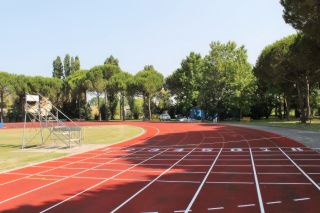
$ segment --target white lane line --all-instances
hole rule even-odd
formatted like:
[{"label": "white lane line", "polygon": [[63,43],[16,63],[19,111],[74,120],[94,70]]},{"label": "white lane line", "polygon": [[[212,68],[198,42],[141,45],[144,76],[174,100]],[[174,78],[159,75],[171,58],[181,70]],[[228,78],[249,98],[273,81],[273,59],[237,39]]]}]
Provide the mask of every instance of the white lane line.
[{"label": "white lane line", "polygon": [[291,183],[283,182],[285,183],[277,182],[260,182],[260,185],[313,185],[310,183]]},{"label": "white lane line", "polygon": [[210,208],[206,209],[209,211],[218,210],[224,209],[224,207],[216,207],[214,208]]},{"label": "white lane line", "polygon": [[124,170],[123,171],[116,174],[96,184],[91,186],[84,190],[79,192],[79,193],[73,195],[64,200],[41,211],[40,213],[46,212],[52,209],[53,208],[58,206],[79,195],[84,193],[106,182],[113,179],[118,176],[130,170],[131,169],[136,167],[140,165],[144,162],[149,160],[161,154],[168,150],[165,150],[147,159],[146,160],[132,166]]},{"label": "white lane line", "polygon": [[209,181],[206,183],[211,184],[254,184],[254,182],[219,182],[221,181],[217,182],[218,181],[215,182]]},{"label": "white lane line", "polygon": [[293,199],[293,201],[298,202],[299,201],[310,200],[310,198],[296,198],[298,199]]},{"label": "white lane line", "polygon": [[319,190],[320,190],[320,186],[307,174],[305,173],[303,169],[301,169],[301,167],[296,164],[281,148],[278,149],[296,166],[296,168],[298,168],[300,172],[302,172],[309,181]]},{"label": "white lane line", "polygon": [[[52,182],[33,189],[14,196],[4,200],[0,201],[0,204],[7,202],[14,199],[30,193],[41,189],[54,184],[62,181],[76,176],[83,173],[88,171],[92,169],[100,166],[101,165],[97,165],[97,166],[83,170],[79,172],[66,177]],[[109,164],[110,162],[118,160],[129,155],[133,154],[134,153],[130,153],[130,154],[116,158],[114,160],[106,162],[105,165]]]},{"label": "white lane line", "polygon": [[[82,163],[82,161],[97,157],[98,156],[105,154],[106,153],[101,153],[88,157],[84,158],[84,159],[71,162],[65,161],[66,164],[55,167],[53,167],[49,169],[36,173],[32,174],[30,174],[27,176],[16,179],[2,183],[0,185],[1,186],[15,182],[16,182],[23,179],[33,177],[31,176],[38,175],[42,175],[40,174],[44,173],[57,169],[64,168],[66,166],[71,165],[77,163]],[[38,165],[42,164],[41,163],[31,166],[29,166],[30,168],[35,167],[39,167]],[[118,150],[111,150],[107,153],[111,153],[113,152]],[[60,162],[54,160],[51,162]],[[69,156],[63,156],[66,158]],[[49,160],[48,162],[44,162],[46,163],[50,162]],[[13,172],[16,171],[16,170],[13,170]],[[25,169],[25,166],[24,168],[21,169]],[[79,153],[82,154],[84,153]],[[16,169],[18,170],[20,169]]]},{"label": "white lane line", "polygon": [[266,202],[267,205],[279,204],[283,202],[281,201],[274,201],[270,202]]},{"label": "white lane line", "polygon": [[134,194],[113,210],[110,212],[112,213],[116,212],[118,210],[130,201],[139,194],[160,178],[167,172],[170,170],[179,163],[185,158],[192,152],[197,148],[194,148],[185,155],[178,161],[172,165],[167,169],[163,172],[157,177],[151,181],[145,186]]},{"label": "white lane line", "polygon": [[219,157],[223,149],[221,148],[218,154],[215,158],[208,171],[206,175],[202,181],[202,182],[198,188],[192,199],[189,204],[185,212],[189,212],[187,211],[190,210],[192,206],[200,192],[212,170],[217,161],[217,160]]},{"label": "white lane line", "polygon": [[252,165],[252,167],[254,175],[255,183],[258,197],[260,209],[260,212],[263,213],[265,212],[263,204],[262,197],[259,185],[259,183],[255,167],[255,163],[254,162],[251,148],[248,150],[250,150],[250,154]]},{"label": "white lane line", "polygon": [[245,204],[243,205],[238,205],[239,208],[248,207],[252,207],[256,205],[254,204]]},{"label": "white lane line", "polygon": [[[185,212],[185,210],[175,210],[174,212],[176,213]],[[192,210],[187,211],[190,212],[192,212]]]}]

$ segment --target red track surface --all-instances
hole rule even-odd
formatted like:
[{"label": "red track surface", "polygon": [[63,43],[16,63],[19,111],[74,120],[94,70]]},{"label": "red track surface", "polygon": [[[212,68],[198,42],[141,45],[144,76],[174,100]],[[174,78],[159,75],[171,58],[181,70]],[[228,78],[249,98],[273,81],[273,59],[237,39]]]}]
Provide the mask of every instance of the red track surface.
[{"label": "red track surface", "polygon": [[[320,190],[320,154],[292,140],[273,134],[256,130],[216,125],[177,123],[143,123],[134,122],[125,124],[140,126],[146,129],[146,133],[138,138],[108,147],[47,162],[0,174],[0,212],[144,212],[291,212],[319,212]],[[101,123],[83,123],[83,125],[101,125]]]}]

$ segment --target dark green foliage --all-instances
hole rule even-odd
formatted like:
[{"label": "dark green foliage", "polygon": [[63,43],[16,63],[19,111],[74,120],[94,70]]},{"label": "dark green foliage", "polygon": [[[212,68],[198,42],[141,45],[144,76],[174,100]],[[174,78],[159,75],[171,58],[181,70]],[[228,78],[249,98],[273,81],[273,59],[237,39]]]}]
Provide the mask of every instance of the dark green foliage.
[{"label": "dark green foliage", "polygon": [[63,76],[63,65],[60,57],[58,55],[57,57],[53,62],[53,75],[52,75],[53,77],[61,79]]},{"label": "dark green foliage", "polygon": [[111,55],[104,61],[104,64],[114,65],[115,66],[119,66],[119,60]]},{"label": "dark green foliage", "polygon": [[71,73],[71,68],[72,70],[71,63],[71,59],[69,54],[66,54],[65,58],[64,59],[64,77],[67,78]]},{"label": "dark green foliage", "polygon": [[290,24],[296,29],[303,32],[306,35],[316,41],[320,44],[320,2],[319,0],[281,0],[280,2],[284,8],[284,12],[283,17],[286,22]]}]

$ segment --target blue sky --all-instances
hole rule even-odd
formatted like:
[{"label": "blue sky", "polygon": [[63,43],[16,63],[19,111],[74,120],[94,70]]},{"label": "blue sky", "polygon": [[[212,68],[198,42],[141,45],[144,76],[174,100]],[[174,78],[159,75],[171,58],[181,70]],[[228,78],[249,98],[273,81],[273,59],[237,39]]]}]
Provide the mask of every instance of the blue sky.
[{"label": "blue sky", "polygon": [[224,42],[231,40],[247,47],[250,64],[254,64],[260,52],[266,45],[295,32],[290,25],[285,24],[282,18],[282,8],[278,0],[137,0],[119,0],[115,1],[103,0],[57,0],[53,1],[33,0],[24,1],[12,0],[2,2],[0,8],[0,70],[18,74],[52,76],[52,62],[58,55],[63,57],[67,53],[80,56],[81,67],[87,69],[98,64],[102,64],[106,57],[111,54],[119,59],[122,69],[131,73],[135,73],[143,68],[147,64],[151,64],[166,76],[179,67],[181,60],[192,51],[198,52],[203,55],[208,52],[210,42],[218,40]]}]

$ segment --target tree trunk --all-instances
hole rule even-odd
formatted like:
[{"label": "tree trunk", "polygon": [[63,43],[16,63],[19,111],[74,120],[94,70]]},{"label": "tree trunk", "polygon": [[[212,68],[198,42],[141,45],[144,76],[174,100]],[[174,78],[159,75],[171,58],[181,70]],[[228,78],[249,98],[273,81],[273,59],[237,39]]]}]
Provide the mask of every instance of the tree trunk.
[{"label": "tree trunk", "polygon": [[149,115],[149,119],[150,121],[152,117],[151,110],[151,98],[152,97],[148,96],[148,103]]},{"label": "tree trunk", "polygon": [[284,95],[284,103],[283,101],[284,106],[283,104],[285,114],[286,120],[289,120],[289,110],[290,112],[288,101],[286,97]]},{"label": "tree trunk", "polygon": [[4,103],[4,96],[3,92],[1,92],[0,97],[0,104],[1,108],[0,117],[0,123],[3,123],[3,119],[4,113],[3,114],[4,105],[3,107]]},{"label": "tree trunk", "polygon": [[100,95],[97,95],[98,111],[98,113],[99,121],[103,120],[101,118],[100,102]]},{"label": "tree trunk", "polygon": [[122,121],[125,121],[125,115],[124,102],[124,96],[122,93],[121,97],[122,103],[121,107],[122,106],[121,108],[122,112]]},{"label": "tree trunk", "polygon": [[310,84],[307,76],[305,77],[306,95],[306,105],[307,109],[306,114],[306,119],[308,119],[309,118],[311,113],[310,100]]},{"label": "tree trunk", "polygon": [[77,102],[79,103],[77,103],[78,107],[78,111],[79,119],[81,119],[81,93],[78,94],[78,98]]},{"label": "tree trunk", "polygon": [[305,124],[307,119],[306,116],[305,108],[304,103],[304,99],[302,94],[301,91],[300,85],[297,85],[298,97],[298,103],[300,110],[300,119],[301,123]]}]

